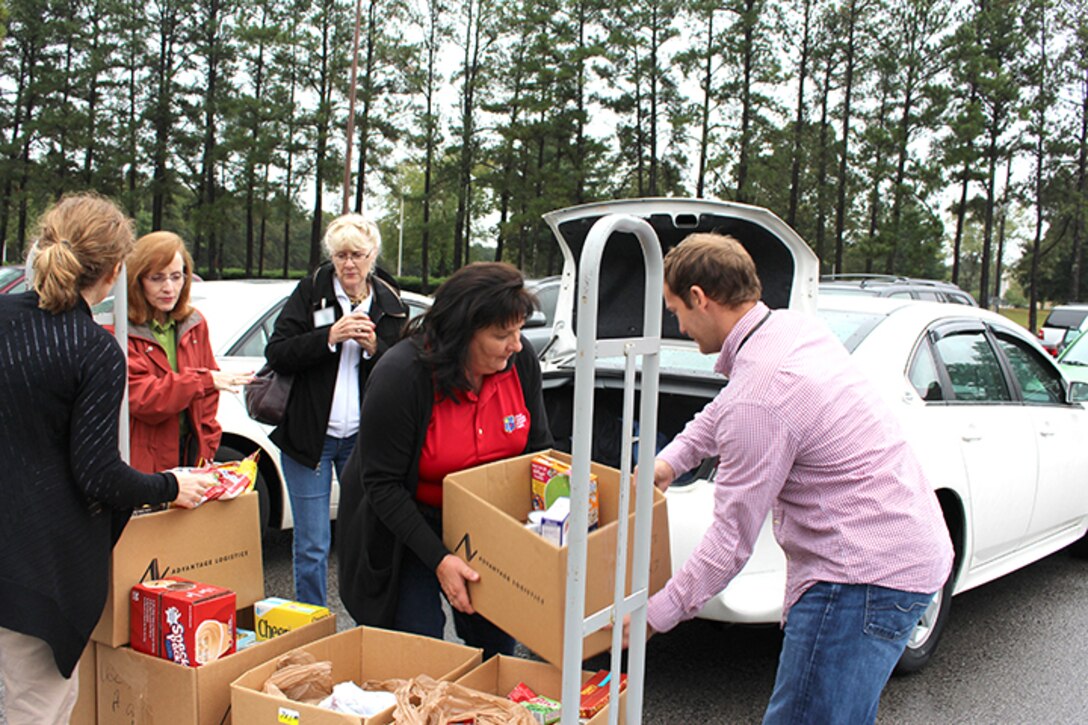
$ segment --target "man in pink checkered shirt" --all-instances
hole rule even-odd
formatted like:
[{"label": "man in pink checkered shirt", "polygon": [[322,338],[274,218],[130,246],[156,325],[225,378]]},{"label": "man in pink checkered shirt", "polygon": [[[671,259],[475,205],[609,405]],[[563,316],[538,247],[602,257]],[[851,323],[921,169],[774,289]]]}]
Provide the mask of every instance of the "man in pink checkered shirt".
[{"label": "man in pink checkered shirt", "polygon": [[714,521],[689,559],[647,606],[650,632],[663,632],[696,615],[708,600],[722,590],[746,563],[769,511],[775,536],[787,556],[787,582],[784,606],[784,639],[775,686],[763,723],[874,723],[881,692],[920,616],[949,575],[954,554],[937,500],[893,413],[838,340],[817,319],[787,310],[770,310],[761,300],[762,289],[751,257],[734,238],[713,234],[694,234],[670,251],[665,258],[665,304],[704,354],[718,354],[716,370],[730,382],[656,458],[654,480],[660,489],[708,456],[720,456],[715,481]]}]

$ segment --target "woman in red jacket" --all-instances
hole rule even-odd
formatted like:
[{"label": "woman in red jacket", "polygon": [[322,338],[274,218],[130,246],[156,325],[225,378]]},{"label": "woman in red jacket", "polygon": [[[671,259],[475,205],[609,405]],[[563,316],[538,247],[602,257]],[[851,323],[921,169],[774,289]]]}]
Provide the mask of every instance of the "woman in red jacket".
[{"label": "woman in red jacket", "polygon": [[252,377],[219,371],[210,346],[207,323],[201,314],[189,304],[193,262],[183,240],[176,233],[161,231],[142,236],[126,261],[128,272],[128,345],[131,466],[149,473],[177,466],[194,466],[202,459],[212,461],[222,436],[216,417],[220,390],[235,392]]}]

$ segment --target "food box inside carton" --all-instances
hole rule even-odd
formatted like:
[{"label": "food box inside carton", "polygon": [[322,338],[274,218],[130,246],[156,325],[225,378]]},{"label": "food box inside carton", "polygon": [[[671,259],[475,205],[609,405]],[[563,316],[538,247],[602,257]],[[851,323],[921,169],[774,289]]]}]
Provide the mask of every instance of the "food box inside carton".
[{"label": "food box inside carton", "polygon": [[[443,539],[447,548],[461,557],[480,574],[480,581],[469,585],[469,594],[476,610],[552,664],[561,664],[566,592],[567,548],[555,546],[523,526],[532,505],[526,489],[533,453],[449,474],[443,484]],[[618,531],[620,472],[593,462],[590,469],[599,479],[600,527],[587,536],[586,615],[612,604]],[[668,526],[665,496],[653,487],[648,591],[651,595],[665,585],[671,572]],[[606,650],[611,642],[607,632],[600,631],[584,639],[583,656],[589,657]],[[628,593],[631,588],[635,495],[630,496],[627,567]],[[547,454],[569,463],[569,455],[549,450]]]},{"label": "food box inside carton", "polygon": [[108,598],[101,618],[92,634],[94,641],[113,647],[128,643],[130,632],[130,611],[129,596],[133,586],[144,581],[176,576],[226,588],[235,592],[238,607],[247,607],[265,596],[257,492],[249,492],[233,500],[208,502],[193,510],[175,509],[136,516],[131,519],[113,550]]},{"label": "food box inside carton", "polygon": [[[96,645],[97,722],[101,725],[226,725],[232,722],[230,683],[245,672],[292,649],[336,633],[336,617],[332,616],[299,628],[267,642],[259,643],[197,668],[187,667],[125,647],[113,648],[100,644]],[[253,608],[247,607],[236,612],[238,624],[249,629],[253,626]],[[233,722],[242,724],[246,721],[235,718]]]}]

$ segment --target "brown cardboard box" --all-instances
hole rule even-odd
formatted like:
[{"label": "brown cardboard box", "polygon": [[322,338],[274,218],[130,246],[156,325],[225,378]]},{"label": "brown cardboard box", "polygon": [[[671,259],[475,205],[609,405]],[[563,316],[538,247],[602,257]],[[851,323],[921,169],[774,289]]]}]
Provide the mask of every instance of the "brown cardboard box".
[{"label": "brown cardboard box", "polygon": [[244,608],[264,597],[264,586],[257,492],[250,492],[233,500],[208,502],[194,510],[175,509],[132,517],[113,551],[111,563],[110,589],[103,615],[92,634],[93,640],[111,647],[124,646],[129,640],[130,607],[129,598],[132,587],[140,582],[174,575],[230,589],[236,593],[238,608]]},{"label": "brown cardboard box", "polygon": [[76,703],[69,721],[69,725],[93,725],[97,722],[96,701],[95,642],[89,642],[77,666],[78,678],[78,694]]},{"label": "brown cardboard box", "polygon": [[[105,725],[219,725],[231,722],[231,702],[230,683],[243,673],[290,650],[330,635],[336,631],[336,616],[331,616],[267,641],[252,645],[243,650],[196,668],[179,665],[167,660],[135,651],[127,647],[111,648],[97,644],[98,724]],[[252,624],[252,610],[239,611],[239,620]]]},{"label": "brown cardboard box", "polygon": [[[432,638],[361,626],[323,639],[300,648],[311,654],[319,661],[332,661],[332,682],[338,683],[350,680],[359,685],[368,680],[407,679],[424,673],[437,680],[455,680],[481,663],[483,650]],[[392,722],[393,707],[368,719],[340,713],[260,692],[263,685],[276,668],[276,662],[266,662],[236,679],[231,686],[231,698],[234,717],[238,723],[275,723],[290,722],[308,725],[382,725]]]},{"label": "brown cardboard box", "polygon": [[[466,560],[480,575],[480,581],[469,585],[471,600],[476,610],[552,664],[562,663],[567,567],[567,547],[559,548],[522,526],[530,510],[530,453],[447,475],[443,489],[443,536],[446,547]],[[610,605],[613,600],[620,476],[617,470],[592,462],[590,470],[599,477],[600,527],[587,535],[586,615]],[[651,594],[662,588],[670,576],[671,565],[665,496],[655,488],[653,494],[649,589]],[[610,648],[610,634],[602,630],[584,639],[583,654],[587,658]],[[630,581],[634,533],[634,495],[630,497],[627,574]],[[569,463],[569,455],[549,450],[547,454]]]},{"label": "brown cardboard box", "polygon": [[[562,686],[562,675],[561,670],[547,663],[534,661],[501,655],[495,655],[456,681],[459,684],[483,692],[506,697],[521,681],[538,694],[561,702]],[[590,719],[583,721],[586,725],[601,725],[608,722],[610,705],[606,705]],[[626,691],[620,693],[620,705],[619,722],[625,722]],[[582,683],[594,676],[594,672],[582,671],[580,675]]]}]

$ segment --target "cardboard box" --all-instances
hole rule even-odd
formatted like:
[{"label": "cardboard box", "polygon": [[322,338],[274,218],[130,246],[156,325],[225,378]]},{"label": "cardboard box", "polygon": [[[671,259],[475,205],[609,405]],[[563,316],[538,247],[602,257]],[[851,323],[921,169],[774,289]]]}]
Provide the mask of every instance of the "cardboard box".
[{"label": "cardboard box", "polygon": [[229,501],[211,501],[194,510],[174,509],[132,517],[113,551],[111,563],[110,587],[103,615],[92,634],[92,640],[116,648],[129,642],[130,631],[129,597],[132,587],[141,582],[175,575],[235,591],[238,608],[248,607],[265,596],[257,492],[251,492]]},{"label": "cardboard box", "polygon": [[[198,668],[187,667],[124,647],[115,649],[100,644],[96,645],[98,702],[97,711],[99,725],[219,725],[231,722],[231,702],[230,683],[245,672],[292,649],[335,633],[337,620],[332,616],[295,630],[267,642],[257,644]],[[252,609],[238,612],[239,620],[252,625]],[[238,723],[248,722],[237,718]]]},{"label": "cardboard box", "polygon": [[[319,661],[332,661],[332,682],[353,681],[359,685],[368,680],[407,679],[424,673],[437,680],[455,680],[480,664],[482,660],[482,650],[432,638],[361,626],[298,648],[311,654]],[[237,678],[231,685],[231,699],[234,718],[240,723],[302,723],[309,725],[382,725],[392,722],[393,706],[378,715],[366,718],[344,714],[260,692],[264,683],[276,668],[276,662],[266,662]]]},{"label": "cardboard box", "polygon": [[89,642],[76,668],[78,675],[78,693],[77,700],[69,721],[69,725],[93,725],[97,724],[96,679],[95,662],[96,664],[95,642]]},{"label": "cardboard box", "polygon": [[[567,567],[567,547],[559,548],[522,526],[532,505],[526,491],[532,453],[453,473],[445,478],[443,493],[443,536],[446,547],[466,560],[480,575],[480,581],[469,585],[473,608],[552,664],[562,663]],[[590,470],[598,476],[601,523],[600,528],[588,534],[585,614],[591,614],[613,603],[620,472],[592,462]],[[662,588],[672,574],[665,495],[655,488],[653,493],[649,588],[651,594]],[[609,633],[601,630],[584,639],[583,654],[588,658],[610,648]],[[634,495],[630,497],[627,573],[630,581],[634,534]],[[549,450],[547,454],[569,463],[570,456]]]},{"label": "cardboard box", "polygon": [[133,587],[130,598],[130,644],[132,649],[188,666],[201,666],[233,653],[235,649],[236,627],[236,595],[228,589],[175,577],[140,583]]},{"label": "cardboard box", "polygon": [[[457,680],[458,684],[484,692],[505,697],[522,681],[537,694],[561,701],[562,689],[562,675],[561,670],[547,663],[534,661],[501,655],[496,655]],[[590,719],[584,721],[586,725],[601,725],[608,722],[610,705],[606,705]],[[626,692],[621,692],[619,722],[625,722]],[[580,678],[583,683],[593,677],[595,673],[587,671],[581,671]]]}]

